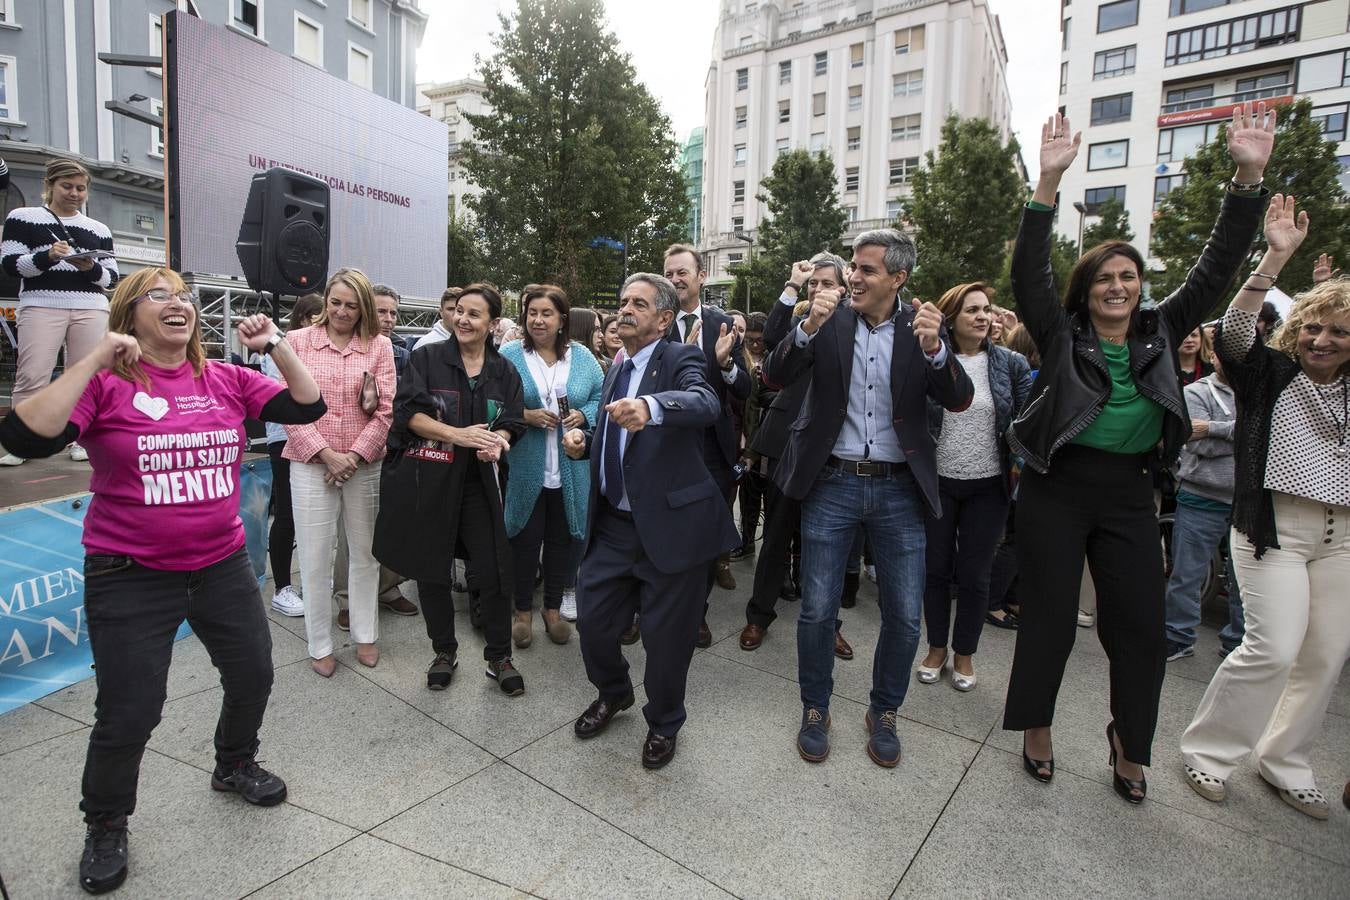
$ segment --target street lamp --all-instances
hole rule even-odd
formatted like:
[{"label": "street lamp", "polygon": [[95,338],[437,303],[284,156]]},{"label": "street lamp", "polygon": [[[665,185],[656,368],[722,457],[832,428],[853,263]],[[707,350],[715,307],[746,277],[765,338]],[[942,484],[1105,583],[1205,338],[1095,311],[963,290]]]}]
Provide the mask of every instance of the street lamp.
[{"label": "street lamp", "polygon": [[[735,238],[748,244],[747,253],[747,265],[753,265],[753,256],[754,238],[747,233],[742,231],[738,231],[733,234]],[[752,310],[751,293],[751,283],[750,276],[747,272],[746,281],[747,286],[746,309],[747,314]]]},{"label": "street lamp", "polygon": [[1085,205],[1080,201],[1075,201],[1072,206],[1079,212],[1078,233],[1078,237],[1077,241],[1078,249],[1078,256],[1081,258],[1083,251],[1083,241],[1084,221],[1088,211]]}]

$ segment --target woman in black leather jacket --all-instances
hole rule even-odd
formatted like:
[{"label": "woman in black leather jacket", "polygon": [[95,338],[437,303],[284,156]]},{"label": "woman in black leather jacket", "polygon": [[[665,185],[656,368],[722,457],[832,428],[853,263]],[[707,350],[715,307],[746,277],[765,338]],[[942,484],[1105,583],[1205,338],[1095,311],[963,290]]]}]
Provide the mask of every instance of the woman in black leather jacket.
[{"label": "woman in black leather jacket", "polygon": [[1153,471],[1173,465],[1192,428],[1177,374],[1177,346],[1225,296],[1256,232],[1268,196],[1260,182],[1273,145],[1274,113],[1261,104],[1254,114],[1250,103],[1236,110],[1227,133],[1228,150],[1237,166],[1209,241],[1182,286],[1154,309],[1139,307],[1145,261],[1125,242],[1107,242],[1087,251],[1075,265],[1061,306],[1054,287],[1050,258],[1053,205],[1062,174],[1076,158],[1082,134],[1070,136],[1068,120],[1057,114],[1042,129],[1039,185],[1023,216],[1012,263],[1012,284],[1017,306],[1044,360],[1029,401],[1008,432],[1009,444],[1026,462],[1019,489],[1017,525],[1023,604],[1003,728],[1024,731],[1023,765],[1036,780],[1050,781],[1054,770],[1050,728],[1064,668],[1074,642],[1079,588],[1085,556],[1097,587],[1099,636],[1109,658],[1112,722],[1106,727],[1115,791],[1131,803],[1142,803],[1165,665],[1163,567],[1153,499]]}]

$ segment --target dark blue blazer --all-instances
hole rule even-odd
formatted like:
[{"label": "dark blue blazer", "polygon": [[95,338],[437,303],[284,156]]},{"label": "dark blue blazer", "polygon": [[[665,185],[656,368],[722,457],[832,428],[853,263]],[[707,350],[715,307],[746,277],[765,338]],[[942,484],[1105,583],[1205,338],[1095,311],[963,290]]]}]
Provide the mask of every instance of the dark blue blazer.
[{"label": "dark blue blazer", "polygon": [[[736,375],[734,384],[727,384],[717,363],[715,347],[723,324],[730,330],[734,321],[728,316],[709,307],[701,307],[701,328],[699,336],[706,365],[705,377],[708,384],[716,395],[722,412],[714,423],[710,423],[720,459],[715,456],[707,462],[730,469],[738,460],[740,455],[728,400],[729,396],[742,402],[749,398],[751,386],[750,376],[745,364],[739,340],[731,353]],[[676,318],[666,336],[671,342],[680,343],[679,318],[684,312],[677,310]]]},{"label": "dark blue blazer", "polygon": [[[704,375],[705,361],[698,348],[660,339],[641,376],[636,396],[651,396],[662,409],[663,423],[629,435],[623,459],[624,480],[639,540],[645,552],[659,571],[670,575],[704,564],[741,544],[728,504],[704,463],[704,432],[722,413],[722,407]],[[586,542],[591,541],[600,500],[602,436],[609,420],[604,408],[613,400],[613,388],[622,365],[613,365],[606,376],[597,423],[586,435],[591,465],[591,486]]]}]

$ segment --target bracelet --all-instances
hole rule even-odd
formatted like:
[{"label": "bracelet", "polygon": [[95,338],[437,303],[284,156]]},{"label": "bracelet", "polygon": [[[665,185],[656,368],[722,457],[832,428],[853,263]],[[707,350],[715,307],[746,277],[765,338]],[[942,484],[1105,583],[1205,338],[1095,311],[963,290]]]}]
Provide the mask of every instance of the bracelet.
[{"label": "bracelet", "polygon": [[1270,280],[1272,288],[1276,284],[1278,279],[1276,275],[1271,275],[1258,271],[1253,271],[1248,277],[1262,277]]},{"label": "bracelet", "polygon": [[1251,183],[1245,183],[1237,181],[1236,178],[1231,178],[1230,183],[1231,189],[1236,192],[1245,193],[1251,193],[1260,190],[1263,184],[1263,178]]},{"label": "bracelet", "polygon": [[800,293],[800,286],[790,280],[784,283],[784,291],[791,289],[795,293]]},{"label": "bracelet", "polygon": [[1264,293],[1272,290],[1274,286],[1261,288],[1257,287],[1252,287],[1244,284],[1240,290],[1254,292]]}]

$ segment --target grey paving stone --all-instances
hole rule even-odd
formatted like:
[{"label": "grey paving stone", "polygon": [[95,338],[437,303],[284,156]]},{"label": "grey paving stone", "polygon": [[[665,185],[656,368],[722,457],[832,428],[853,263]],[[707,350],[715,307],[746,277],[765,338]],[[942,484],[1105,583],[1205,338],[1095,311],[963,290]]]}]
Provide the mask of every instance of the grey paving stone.
[{"label": "grey paving stone", "polygon": [[[266,809],[250,806],[234,795],[211,791],[206,773],[151,751],[142,760],[136,815],[130,819],[129,878],[118,896],[220,898],[241,897],[356,835],[350,828],[287,804]],[[82,729],[0,757],[0,809],[4,810],[4,827],[0,829],[0,861],[8,890],[14,898],[81,897],[76,875],[85,831],[77,806],[88,733]]]},{"label": "grey paving stone", "polygon": [[263,900],[283,900],[289,898],[376,896],[407,898],[488,898],[499,900],[528,896],[508,887],[381,840],[363,834],[291,872],[251,896]]},{"label": "grey paving stone", "polygon": [[[364,830],[412,806],[492,762],[493,757],[342,665],[332,679],[322,679],[303,661],[278,670],[261,736],[260,759],[288,782],[290,803]],[[163,720],[152,738],[150,746],[207,771],[214,765],[213,735],[220,702],[219,688],[167,703]]]},{"label": "grey paving stone", "polygon": [[905,756],[893,771],[875,766],[865,754],[864,706],[837,697],[833,707],[833,753],[823,765],[803,763],[794,748],[801,706],[795,685],[706,653],[691,673],[687,724],[681,733],[676,758],[664,769],[651,773],[640,768],[639,749],[647,728],[639,716],[621,716],[604,736],[583,743],[563,729],[511,756],[508,761],[592,812],[738,896],[864,896],[894,885],[938,815],[977,747],[975,743],[913,723],[900,724]]},{"label": "grey paving stone", "polygon": [[1058,770],[1052,785],[1040,785],[1022,772],[1019,757],[986,747],[982,750],[896,891],[895,897],[1113,897],[1343,897],[1350,870],[1159,803],[1132,807],[1091,780]]},{"label": "grey paving stone", "polygon": [[58,735],[87,730],[87,726],[80,722],[44,709],[30,703],[0,715],[0,756],[15,751]]},{"label": "grey paving stone", "polygon": [[728,895],[698,876],[506,764],[500,762],[374,830],[377,837],[543,897],[719,897]]}]

